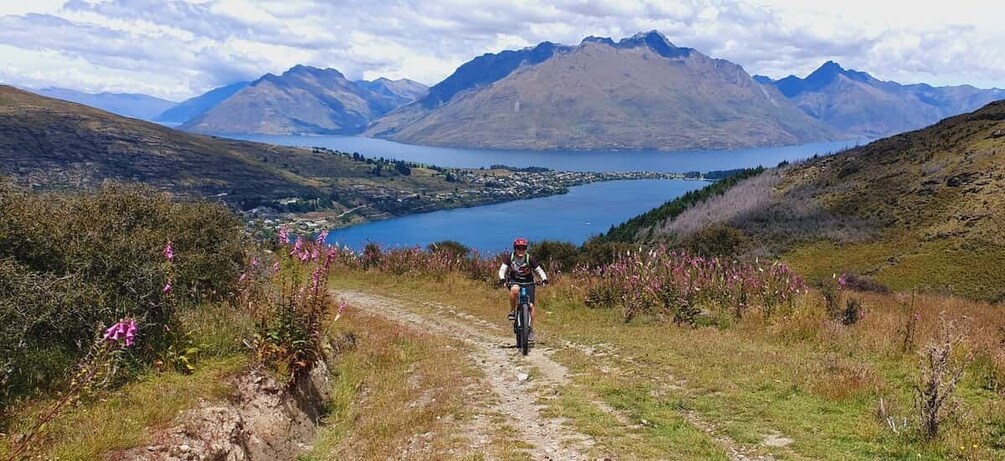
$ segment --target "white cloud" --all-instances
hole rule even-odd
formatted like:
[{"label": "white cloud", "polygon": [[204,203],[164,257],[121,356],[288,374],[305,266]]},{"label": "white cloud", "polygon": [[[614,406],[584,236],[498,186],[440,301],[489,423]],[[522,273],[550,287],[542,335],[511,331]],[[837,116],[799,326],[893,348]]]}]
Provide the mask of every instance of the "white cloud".
[{"label": "white cloud", "polygon": [[974,0],[954,0],[952,7],[923,7],[917,2],[853,0],[838,2],[806,2],[802,0],[685,0],[681,1],[555,0],[545,4],[530,0],[389,0],[380,4],[365,0],[99,0],[38,0],[0,3],[0,77],[5,82],[24,85],[47,84],[94,91],[136,91],[179,100],[237,80],[254,79],[267,72],[281,73],[296,63],[336,68],[351,78],[409,78],[434,85],[461,64],[481,54],[531,46],[543,41],[575,45],[587,35],[621,38],[650,29],[661,30],[673,43],[740,64],[749,72],[779,78],[791,74],[804,76],[829,59],[885,80],[1005,87],[1005,31],[995,23],[1005,12],[997,3]]}]

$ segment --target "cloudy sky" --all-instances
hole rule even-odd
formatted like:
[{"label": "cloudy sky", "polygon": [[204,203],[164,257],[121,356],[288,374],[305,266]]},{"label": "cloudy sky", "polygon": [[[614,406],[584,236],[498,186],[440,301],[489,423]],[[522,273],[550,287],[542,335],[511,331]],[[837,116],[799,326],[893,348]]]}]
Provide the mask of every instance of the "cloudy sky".
[{"label": "cloudy sky", "polygon": [[737,63],[750,73],[779,78],[792,74],[803,77],[829,59],[884,80],[939,85],[971,84],[983,88],[1005,88],[1005,1],[955,0],[923,8],[920,1],[872,0],[688,0],[682,1],[582,0],[533,1],[509,0],[133,0],[0,0],[0,82],[28,87],[57,86],[85,91],[139,92],[178,101],[233,82],[281,72],[297,64],[336,68],[352,79],[409,78],[432,86],[461,64],[481,54],[525,47],[544,41],[575,45],[589,35],[624,38],[641,31],[659,30],[676,45],[694,48],[705,54]]}]

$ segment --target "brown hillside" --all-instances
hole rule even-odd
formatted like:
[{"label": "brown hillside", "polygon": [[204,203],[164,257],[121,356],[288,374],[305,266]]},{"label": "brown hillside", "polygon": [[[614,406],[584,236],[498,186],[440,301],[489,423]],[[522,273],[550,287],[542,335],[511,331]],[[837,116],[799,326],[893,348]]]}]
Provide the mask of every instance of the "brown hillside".
[{"label": "brown hillside", "polygon": [[[144,182],[177,192],[205,196],[223,194],[237,200],[256,197],[316,196],[320,193],[306,181],[287,171],[282,171],[263,165],[258,158],[272,146],[253,143],[229,141],[184,133],[155,124],[118,116],[85,106],[40,96],[0,85],[0,171],[40,186],[67,187],[89,187],[108,179]],[[292,149],[282,149],[291,154]]]},{"label": "brown hillside", "polygon": [[1005,271],[1001,267],[1005,252],[1005,152],[1005,101],[998,101],[972,113],[949,118],[927,128],[887,138],[831,156],[814,159],[743,182],[724,195],[697,206],[655,229],[654,236],[683,235],[695,230],[694,222],[723,222],[740,229],[756,243],[755,248],[779,254],[812,277],[818,278],[845,271],[871,275],[897,288],[916,288],[956,292],[983,298],[1005,299]]},{"label": "brown hillside", "polygon": [[93,187],[106,180],[141,182],[181,195],[197,197],[216,197],[238,207],[247,208],[289,197],[335,199],[347,207],[373,205],[360,211],[371,212],[407,213],[409,209],[394,198],[404,195],[414,195],[417,190],[453,190],[457,185],[430,171],[404,176],[389,172],[374,176],[373,166],[341,155],[258,143],[230,140],[186,133],[148,122],[123,117],[81,105],[44,97],[6,86],[0,86],[0,176],[8,175],[36,187],[77,189]]}]

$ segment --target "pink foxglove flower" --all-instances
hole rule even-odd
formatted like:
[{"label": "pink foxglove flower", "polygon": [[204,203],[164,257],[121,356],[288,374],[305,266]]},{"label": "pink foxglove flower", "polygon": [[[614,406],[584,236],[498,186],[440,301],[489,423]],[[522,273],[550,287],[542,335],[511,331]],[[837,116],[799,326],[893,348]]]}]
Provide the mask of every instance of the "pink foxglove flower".
[{"label": "pink foxglove flower", "polygon": [[164,287],[162,291],[162,293],[164,293],[166,294],[170,292],[172,288],[172,285],[170,281],[168,281]]},{"label": "pink foxglove flower", "polygon": [[131,319],[128,322],[125,334],[125,345],[128,347],[132,347],[137,329],[135,320]]},{"label": "pink foxglove flower", "polygon": [[107,329],[103,337],[104,340],[111,342],[117,342],[121,339],[125,339],[125,346],[130,348],[133,344],[137,330],[135,320],[131,319],[123,319]]},{"label": "pink foxglove flower", "polygon": [[174,256],[173,248],[170,240],[169,240],[166,245],[164,249],[163,253],[165,257],[169,262],[173,262]]},{"label": "pink foxglove flower", "polygon": [[288,244],[290,239],[289,236],[289,229],[284,225],[280,227],[278,234],[278,242],[282,244]]},{"label": "pink foxglove flower", "polygon": [[324,244],[326,240],[329,233],[330,232],[326,229],[325,229],[321,231],[317,237],[316,242],[319,245]]}]

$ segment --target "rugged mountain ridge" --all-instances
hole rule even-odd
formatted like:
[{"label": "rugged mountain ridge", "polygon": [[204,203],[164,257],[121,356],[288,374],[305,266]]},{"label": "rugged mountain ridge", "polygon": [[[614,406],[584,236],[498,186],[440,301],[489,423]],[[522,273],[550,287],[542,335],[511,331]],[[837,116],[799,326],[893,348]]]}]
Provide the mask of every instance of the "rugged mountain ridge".
[{"label": "rugged mountain ridge", "polygon": [[222,102],[234,94],[248,86],[251,82],[239,82],[217,88],[211,90],[198,96],[188,99],[165,111],[153,119],[157,122],[181,124],[199,116]]},{"label": "rugged mountain ridge", "polygon": [[418,82],[381,80],[362,83],[350,81],[336,69],[322,69],[306,66],[295,66],[279,76],[268,74],[252,82],[203,113],[181,125],[180,129],[197,132],[227,134],[354,134],[360,132],[369,121],[409,101],[422,87]]},{"label": "rugged mountain ridge", "polygon": [[578,47],[545,43],[523,50],[484,55],[464,65],[442,82],[432,87],[425,98],[398,109],[370,124],[365,134],[408,143],[485,148],[612,150],[657,149],[661,150],[722,149],[789,144],[836,139],[835,132],[796,109],[778,91],[756,83],[739,65],[706,56],[696,50],[674,46],[659,32],[651,31],[615,42],[608,38],[586,37]]},{"label": "rugged mountain ridge", "polygon": [[881,81],[864,72],[846,69],[831,60],[804,78],[790,76],[774,81],[765,77],[758,77],[758,81],[775,87],[807,114],[853,137],[877,138],[925,127],[947,117],[976,110],[989,102],[1005,98],[1005,89],[979,89],[969,85],[936,87],[925,84],[904,85],[890,81]]}]

